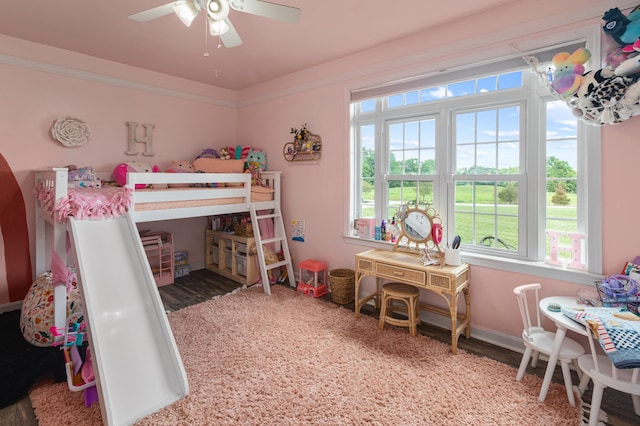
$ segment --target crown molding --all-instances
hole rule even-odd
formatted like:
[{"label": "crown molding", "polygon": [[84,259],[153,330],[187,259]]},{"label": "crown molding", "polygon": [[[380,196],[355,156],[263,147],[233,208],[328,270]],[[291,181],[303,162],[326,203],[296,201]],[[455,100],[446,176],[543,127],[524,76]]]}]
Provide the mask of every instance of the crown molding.
[{"label": "crown molding", "polygon": [[191,101],[196,102],[209,104],[227,108],[237,109],[238,105],[237,102],[225,101],[213,97],[193,94],[186,92],[138,82],[126,79],[106,75],[53,64],[41,61],[0,53],[0,64],[23,68],[45,73],[58,75],[124,88]]}]

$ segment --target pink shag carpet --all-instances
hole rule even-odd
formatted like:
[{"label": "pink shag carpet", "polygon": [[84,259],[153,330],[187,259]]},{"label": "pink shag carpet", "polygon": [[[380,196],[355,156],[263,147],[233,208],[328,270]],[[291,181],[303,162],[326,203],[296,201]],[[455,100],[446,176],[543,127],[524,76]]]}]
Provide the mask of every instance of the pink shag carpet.
[{"label": "pink shag carpet", "polygon": [[[380,333],[376,319],[365,315],[356,320],[353,312],[330,303],[314,299],[281,286],[274,286],[272,296],[265,295],[260,285],[174,312],[168,315],[188,376],[190,393],[183,399],[139,421],[140,425],[436,425],[579,425],[579,409],[569,406],[563,385],[553,384],[544,404],[536,400],[542,380],[529,374],[520,382],[515,382],[516,368],[459,350],[458,355],[451,355],[449,345],[421,336],[410,338],[407,330],[388,326]],[[36,385],[29,393],[40,425],[100,425],[101,419],[98,404],[85,409],[82,394],[68,391],[66,384],[46,384]]]}]

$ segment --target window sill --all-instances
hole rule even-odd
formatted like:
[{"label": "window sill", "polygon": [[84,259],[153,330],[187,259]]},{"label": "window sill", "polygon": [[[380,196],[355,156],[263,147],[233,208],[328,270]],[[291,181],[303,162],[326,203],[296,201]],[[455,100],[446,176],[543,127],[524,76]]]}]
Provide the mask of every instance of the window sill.
[{"label": "window sill", "polygon": [[[594,286],[594,282],[605,278],[601,275],[554,266],[541,262],[533,262],[502,258],[493,256],[482,255],[475,253],[466,253],[462,252],[462,261],[470,265],[529,275],[539,277],[570,282],[583,285]],[[345,242],[366,247],[369,249],[385,249],[392,250],[395,243],[362,238],[348,235],[343,235]]]}]

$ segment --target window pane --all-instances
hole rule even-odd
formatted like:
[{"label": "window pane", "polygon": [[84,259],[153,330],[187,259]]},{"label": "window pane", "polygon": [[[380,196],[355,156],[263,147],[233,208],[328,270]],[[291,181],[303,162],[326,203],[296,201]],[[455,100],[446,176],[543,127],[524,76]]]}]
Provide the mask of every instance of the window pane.
[{"label": "window pane", "polygon": [[492,77],[487,77],[479,79],[478,78],[477,91],[478,93],[491,92],[495,91],[496,89],[496,85],[497,77],[495,76],[490,76]]},{"label": "window pane", "polygon": [[448,85],[447,88],[448,96],[450,97],[463,96],[475,93],[475,86],[476,80],[469,80],[471,81],[460,82]]},{"label": "window pane", "polygon": [[[572,243],[570,238],[566,233],[578,233],[578,194],[577,177],[578,173],[577,152],[577,120],[566,104],[560,101],[547,102],[546,115],[546,152],[547,156],[546,167],[546,230],[561,232],[559,244],[568,246]],[[546,254],[549,255],[549,242],[547,238],[546,245]],[[561,256],[569,257],[568,253],[561,252]]]},{"label": "window pane", "polygon": [[419,100],[419,92],[417,91],[412,91],[414,92],[410,92],[406,93],[406,103],[407,105],[412,104],[417,104]]},{"label": "window pane", "polygon": [[483,182],[457,181],[455,188],[455,233],[459,235],[468,243],[500,249],[518,251],[518,222],[519,218],[518,203],[518,186],[516,182]]},{"label": "window pane", "polygon": [[420,91],[420,102],[427,102],[441,99],[446,98],[446,87],[434,87],[432,88],[424,89]]},{"label": "window pane", "polygon": [[359,217],[375,217],[375,125],[363,125],[359,127],[359,134],[360,138],[359,143],[361,149],[360,162],[360,200],[358,212]]},{"label": "window pane", "polygon": [[433,203],[433,182],[429,181],[401,180],[389,180],[387,187],[387,193],[388,205],[386,210],[387,218],[392,218],[403,203],[412,206],[418,203],[421,208]]},{"label": "window pane", "polygon": [[396,94],[398,95],[393,95],[388,97],[388,106],[391,108],[401,106],[405,105],[404,104],[404,94]]},{"label": "window pane", "polygon": [[392,123],[388,124],[389,144],[388,173],[392,175],[423,174],[431,174],[435,173],[435,123],[433,119],[428,119],[424,120],[411,120]]},{"label": "window pane", "polygon": [[369,112],[375,111],[375,107],[376,101],[374,100],[366,100],[368,101],[364,101],[360,102],[360,111],[364,113]]},{"label": "window pane", "polygon": [[475,131],[476,127],[475,120],[475,114],[471,113],[462,113],[456,115],[455,121],[456,125],[456,143],[458,144],[471,143],[475,142]]},{"label": "window pane", "polygon": [[512,88],[521,87],[522,85],[522,72],[520,71],[511,73],[505,74],[500,75],[499,78],[498,89],[503,90]]},{"label": "window pane", "polygon": [[496,110],[488,110],[482,111],[476,113],[477,116],[476,121],[477,125],[476,138],[476,142],[492,142],[496,140],[497,112]]}]

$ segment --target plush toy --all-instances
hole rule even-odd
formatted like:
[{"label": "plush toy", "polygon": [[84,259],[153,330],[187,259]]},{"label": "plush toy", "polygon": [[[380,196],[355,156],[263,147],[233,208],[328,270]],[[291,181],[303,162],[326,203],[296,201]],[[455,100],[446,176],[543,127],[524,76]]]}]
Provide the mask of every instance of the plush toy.
[{"label": "plush toy", "polygon": [[246,159],[250,152],[252,147],[246,146],[243,147],[239,145],[235,147],[231,146],[228,148],[229,152],[230,158],[237,159]]},{"label": "plush toy", "polygon": [[578,48],[575,52],[571,53],[567,52],[559,52],[552,58],[555,69],[551,85],[554,90],[564,98],[568,98],[572,96],[577,92],[581,85],[585,69],[583,64],[590,60],[591,55],[588,49],[584,48]]},{"label": "plush toy", "polygon": [[230,159],[231,157],[230,152],[229,154],[229,149],[228,147],[224,147],[220,149],[219,154],[219,158],[226,160]]},{"label": "plush toy", "polygon": [[[149,164],[137,161],[131,161],[129,162],[121,163],[117,165],[114,169],[112,174],[116,182],[121,186],[126,186],[126,176],[128,172],[149,173],[154,172],[158,172],[159,170],[158,166],[150,166]],[[136,184],[134,188],[138,189],[146,188],[146,184]]]},{"label": "plush toy", "polygon": [[603,27],[604,33],[608,35],[619,45],[624,47],[624,46],[635,43],[640,36],[640,5],[637,5],[626,17],[618,7],[610,9],[604,14],[602,18],[606,23]]},{"label": "plush toy", "polygon": [[626,77],[635,76],[636,74],[640,74],[640,56],[636,55],[628,59],[621,63],[615,68],[614,73],[615,75],[620,76]]},{"label": "plush toy", "polygon": [[628,109],[630,116],[635,116],[640,115],[640,81],[636,81],[627,88],[625,94],[621,100],[621,104],[624,108]]},{"label": "plush toy", "polygon": [[583,84],[576,94],[578,95],[569,102],[574,108],[574,114],[586,123],[595,125],[614,124],[627,120],[632,114],[623,102],[629,87],[634,82],[633,78],[614,75],[611,69],[606,68],[598,71],[591,71],[585,75]]},{"label": "plush toy", "polygon": [[266,170],[267,165],[266,160],[266,153],[263,151],[255,151],[251,149],[246,159],[247,166],[253,165],[261,170]]},{"label": "plush toy", "polygon": [[[181,160],[179,161],[174,161],[170,167],[165,170],[166,173],[194,173],[194,168],[190,162],[185,160]],[[188,187],[190,184],[170,184],[169,187]]]},{"label": "plush toy", "polygon": [[165,172],[170,173],[193,173],[194,169],[192,165],[189,161],[183,160],[179,160],[181,161],[176,161],[172,162],[172,165],[168,168],[167,168]]},{"label": "plush toy", "polygon": [[220,155],[215,149],[209,148],[203,150],[201,154],[200,154],[194,159],[203,158],[220,158]]},{"label": "plush toy", "polygon": [[630,57],[632,52],[623,50],[623,48],[619,47],[612,51],[607,54],[605,58],[605,62],[610,68],[614,69]]},{"label": "plush toy", "polygon": [[582,82],[578,90],[575,95],[580,99],[584,99],[588,97],[595,89],[598,86],[605,80],[614,76],[614,72],[612,68],[607,67],[597,70],[592,70],[587,72],[583,75]]},{"label": "plush toy", "polygon": [[252,186],[262,186],[263,182],[262,183],[261,171],[266,169],[266,154],[262,151],[255,151],[251,150],[247,157],[246,166],[245,172],[251,173],[251,182]]}]

